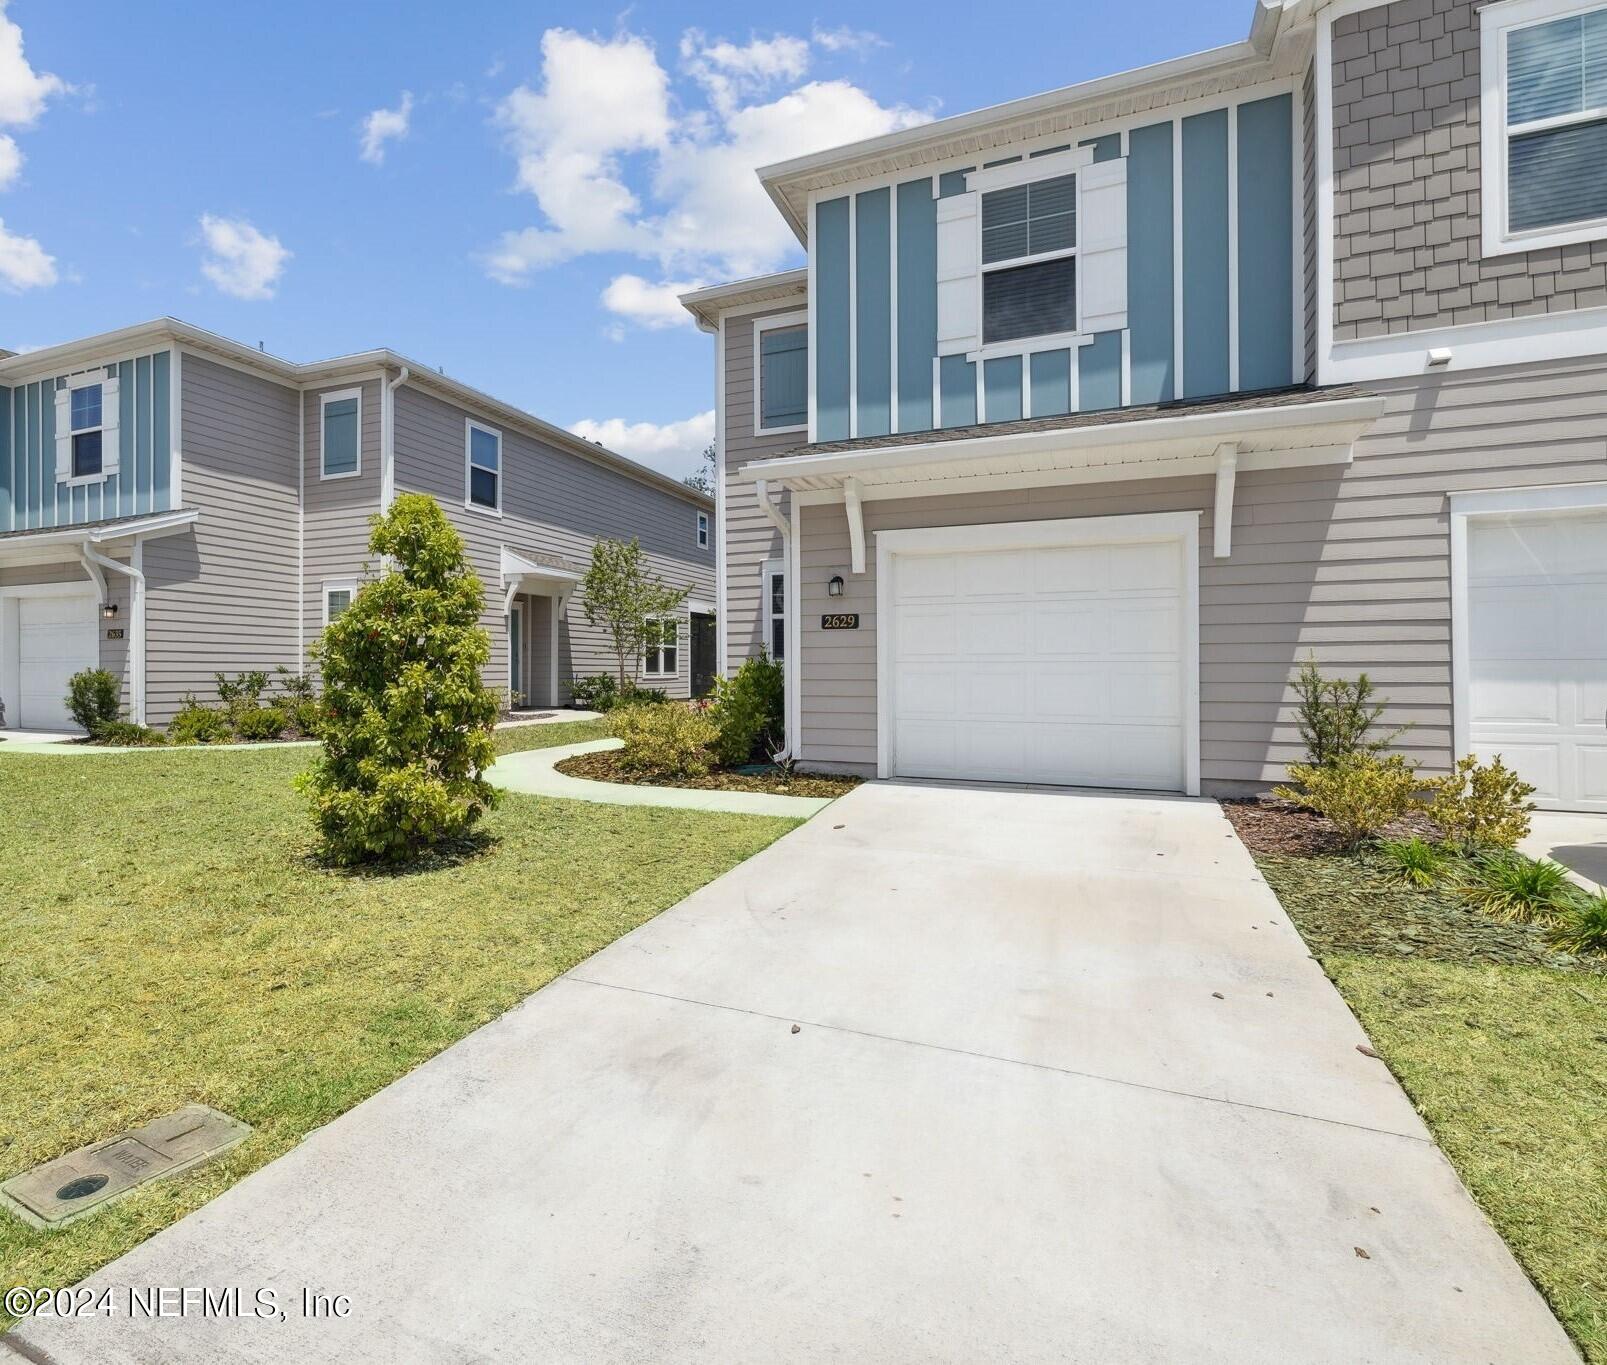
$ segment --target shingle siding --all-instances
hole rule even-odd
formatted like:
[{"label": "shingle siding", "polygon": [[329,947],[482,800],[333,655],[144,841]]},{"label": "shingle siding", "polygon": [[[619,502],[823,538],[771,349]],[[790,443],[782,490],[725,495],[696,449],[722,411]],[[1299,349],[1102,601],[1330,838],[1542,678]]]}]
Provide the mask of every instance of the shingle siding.
[{"label": "shingle siding", "polygon": [[1334,20],[1332,57],[1334,158],[1334,338],[1342,340],[1607,305],[1607,241],[1485,258],[1481,257],[1480,68],[1479,0],[1400,0]]}]

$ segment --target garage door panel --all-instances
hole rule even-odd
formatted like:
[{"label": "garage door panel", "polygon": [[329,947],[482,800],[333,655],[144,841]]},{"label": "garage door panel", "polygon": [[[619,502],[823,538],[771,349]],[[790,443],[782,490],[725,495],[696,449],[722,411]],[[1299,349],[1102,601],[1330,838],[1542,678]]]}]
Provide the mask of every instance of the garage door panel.
[{"label": "garage door panel", "polygon": [[893,568],[891,745],[894,773],[909,776],[1177,790],[1184,785],[1183,559],[1176,541],[1162,544],[1097,544],[894,557]]},{"label": "garage door panel", "polygon": [[1021,605],[969,602],[961,609],[959,617],[958,653],[967,658],[1025,654],[1029,651],[1028,613]]},{"label": "garage door panel", "polygon": [[18,660],[20,677],[17,725],[25,729],[76,729],[64,701],[71,675],[98,665],[98,635],[95,599],[89,595],[21,597],[18,601]]},{"label": "garage door panel", "polygon": [[1547,806],[1607,810],[1607,783],[1602,772],[1607,688],[1607,515],[1560,513],[1505,522],[1472,522],[1468,538],[1468,716],[1470,748],[1482,758],[1498,754],[1536,789],[1535,800]]}]

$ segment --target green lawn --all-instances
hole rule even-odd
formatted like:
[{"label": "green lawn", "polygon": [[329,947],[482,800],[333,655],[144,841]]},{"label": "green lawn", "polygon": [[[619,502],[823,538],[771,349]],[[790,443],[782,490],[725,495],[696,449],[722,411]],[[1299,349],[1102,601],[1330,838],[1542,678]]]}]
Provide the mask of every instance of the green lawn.
[{"label": "green lawn", "polygon": [[1607,1365],[1607,973],[1537,963],[1552,957],[1539,930],[1495,923],[1447,891],[1416,892],[1391,884],[1367,858],[1260,856],[1257,861],[1310,945],[1413,1100],[1468,1187],[1591,1362]]},{"label": "green lawn", "polygon": [[[254,1125],[252,1137],[214,1165],[153,1185],[58,1233],[41,1233],[0,1212],[0,1284],[71,1284],[187,1212],[598,949],[781,836],[794,821],[508,796],[486,823],[488,846],[470,858],[400,875],[352,875],[325,870],[310,859],[311,825],[289,781],[308,761],[308,749],[0,757],[0,934],[1,1178],[192,1101],[210,1104]],[[499,731],[499,749],[528,748],[597,736],[595,724]]]}]

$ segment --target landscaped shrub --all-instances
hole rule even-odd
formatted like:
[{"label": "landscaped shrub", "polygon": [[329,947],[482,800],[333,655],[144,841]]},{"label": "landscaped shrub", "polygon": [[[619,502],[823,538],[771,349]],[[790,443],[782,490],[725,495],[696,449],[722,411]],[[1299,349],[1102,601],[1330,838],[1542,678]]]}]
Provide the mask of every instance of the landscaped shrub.
[{"label": "landscaped shrub", "polygon": [[269,674],[264,670],[248,670],[237,674],[232,680],[225,672],[214,673],[215,685],[219,698],[233,723],[239,713],[258,707],[263,693],[268,688]]},{"label": "landscaped shrub", "polygon": [[1463,893],[1481,909],[1499,918],[1519,923],[1558,924],[1572,898],[1573,886],[1563,866],[1548,860],[1533,860],[1518,854],[1502,851],[1479,859]]},{"label": "landscaped shrub", "polygon": [[95,733],[95,739],[104,744],[128,747],[155,747],[167,744],[167,738],[161,731],[134,723],[120,720],[102,724]]},{"label": "landscaped shrub", "polygon": [[171,742],[180,745],[222,743],[233,739],[233,729],[227,716],[220,710],[204,706],[191,693],[186,693],[181,700],[181,706],[169,726],[168,734]]},{"label": "landscaped shrub", "polygon": [[711,748],[720,732],[705,712],[678,705],[633,705],[616,708],[610,715],[609,727],[612,734],[625,743],[620,755],[621,766],[634,773],[667,779],[681,779],[706,775],[711,767]]},{"label": "landscaped shrub", "polygon": [[720,731],[715,747],[719,761],[728,766],[743,764],[756,757],[767,759],[781,747],[784,730],[784,674],[782,665],[762,652],[746,660],[732,678],[716,678],[710,713]]},{"label": "landscaped shrub", "polygon": [[1452,774],[1434,781],[1428,814],[1440,827],[1447,842],[1466,848],[1512,848],[1528,833],[1533,805],[1527,798],[1536,790],[1503,765],[1499,756],[1483,766],[1471,755],[1458,760]]},{"label": "landscaped shrub", "polygon": [[431,496],[405,493],[374,521],[369,550],[390,565],[384,575],[366,583],[351,605],[326,627],[315,649],[323,681],[322,752],[297,785],[310,799],[326,856],[339,863],[401,862],[468,832],[494,803],[497,794],[483,775],[494,759],[492,733],[500,711],[498,695],[479,678],[490,657],[490,639],[478,622],[484,603],[481,581],[466,557],[463,540]]},{"label": "landscaped shrub", "polygon": [[1378,851],[1391,872],[1412,886],[1428,888],[1443,880],[1447,872],[1447,858],[1427,840],[1415,836],[1405,840],[1380,842]]},{"label": "landscaped shrub", "polygon": [[572,700],[576,707],[604,712],[610,711],[618,702],[619,692],[618,683],[612,674],[601,673],[574,678],[571,686]]},{"label": "landscaped shrub", "polygon": [[256,742],[278,739],[283,733],[288,723],[288,717],[285,711],[276,706],[242,706],[233,713],[234,728],[242,740]]},{"label": "landscaped shrub", "polygon": [[295,673],[283,664],[276,666],[275,675],[279,688],[284,697],[295,702],[316,700],[316,686],[312,678],[304,673]]},{"label": "landscaped shrub", "polygon": [[1328,766],[1354,753],[1378,754],[1405,730],[1402,726],[1384,737],[1367,737],[1385,708],[1383,703],[1372,700],[1376,688],[1365,672],[1353,680],[1323,677],[1312,657],[1301,666],[1294,685],[1298,695],[1297,718],[1299,732],[1307,747],[1307,766]]},{"label": "landscaped shrub", "polygon": [[290,723],[301,734],[309,738],[315,738],[319,735],[323,711],[321,703],[315,700],[301,700],[293,703],[289,710]]},{"label": "landscaped shrub", "polygon": [[1291,764],[1288,773],[1301,788],[1278,787],[1273,794],[1317,811],[1333,823],[1349,847],[1354,847],[1417,807],[1416,790],[1421,785],[1414,768],[1400,754],[1383,757],[1371,753],[1352,752],[1324,766]]},{"label": "landscaped shrub", "polygon": [[97,668],[78,672],[70,677],[66,705],[75,722],[92,737],[98,737],[100,729],[118,719],[120,686],[116,677],[109,671]]},{"label": "landscaped shrub", "polygon": [[1577,956],[1607,956],[1607,894],[1598,894],[1577,897],[1560,915],[1559,922],[1552,935],[1552,943],[1559,949]]}]

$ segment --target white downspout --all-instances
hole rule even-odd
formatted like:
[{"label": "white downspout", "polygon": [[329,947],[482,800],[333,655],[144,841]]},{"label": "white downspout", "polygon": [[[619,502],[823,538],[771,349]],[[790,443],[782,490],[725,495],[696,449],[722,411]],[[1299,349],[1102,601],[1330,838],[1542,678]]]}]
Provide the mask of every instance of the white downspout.
[{"label": "white downspout", "polygon": [[404,363],[395,379],[387,381],[384,412],[384,450],[381,497],[381,511],[388,510],[395,498],[395,391],[410,377],[410,367]]},{"label": "white downspout", "polygon": [[132,722],[143,726],[146,722],[145,611],[146,581],[142,569],[142,540],[136,537],[131,550],[131,562],[126,565],[104,555],[87,543],[80,547],[85,566],[100,587],[103,603],[106,589],[103,576],[94,566],[127,575],[131,582],[130,633],[128,647],[130,709]]},{"label": "white downspout", "polygon": [[796,734],[794,717],[797,713],[798,699],[796,682],[797,668],[797,631],[792,628],[797,615],[798,588],[792,553],[793,529],[791,522],[771,501],[767,479],[759,478],[754,481],[760,509],[781,534],[781,559],[786,571],[785,590],[785,637],[788,648],[783,663],[785,702],[785,724],[784,747],[776,757],[778,761],[785,761],[795,756]]}]

